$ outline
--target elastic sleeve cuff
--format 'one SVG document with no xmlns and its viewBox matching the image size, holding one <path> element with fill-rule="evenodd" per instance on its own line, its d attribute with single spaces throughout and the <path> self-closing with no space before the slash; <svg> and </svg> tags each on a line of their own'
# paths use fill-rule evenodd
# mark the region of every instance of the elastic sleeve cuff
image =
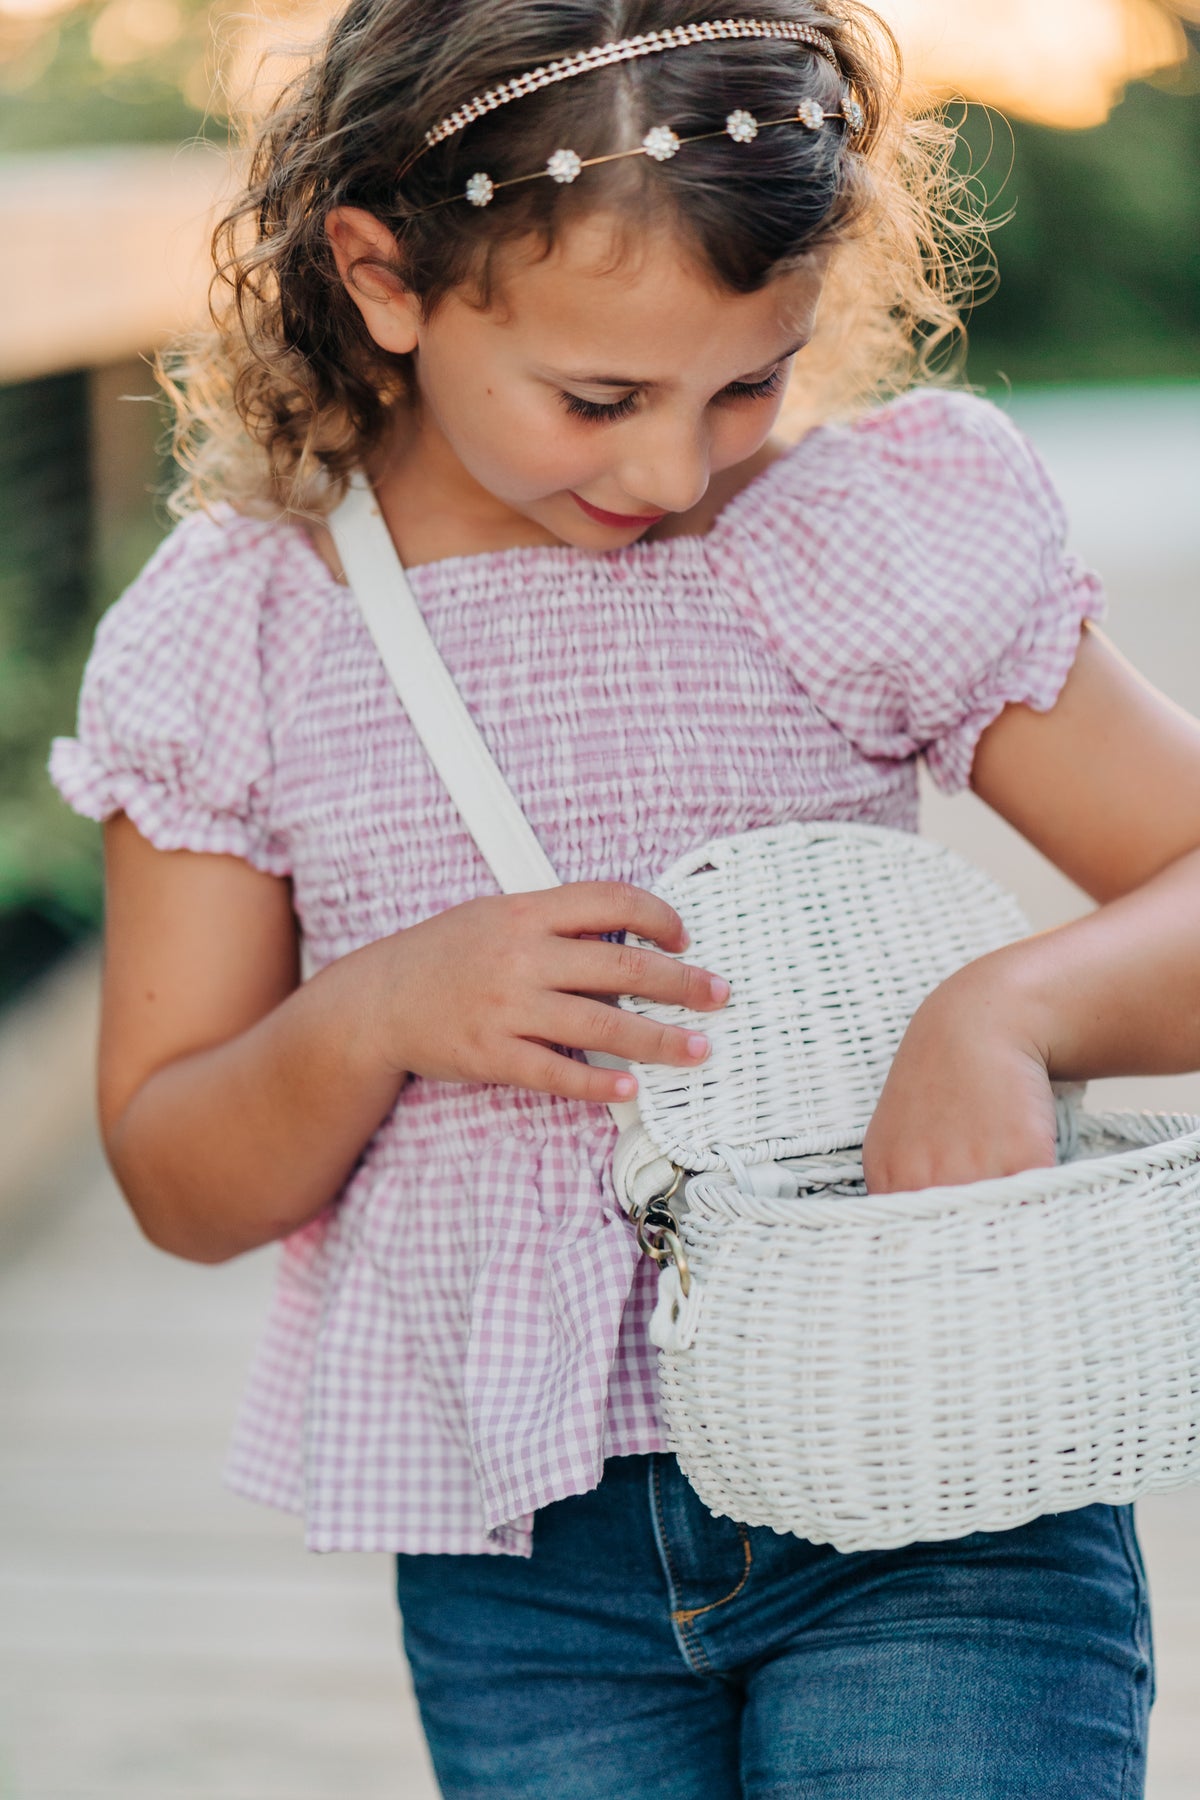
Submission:
<svg viewBox="0 0 1200 1800">
<path fill-rule="evenodd" d="M 136 771 L 107 769 L 78 739 L 60 738 L 53 741 L 49 765 L 50 779 L 67 804 L 80 815 L 100 822 L 124 812 L 149 843 L 163 851 L 183 849 L 197 852 L 238 856 L 263 872 L 282 877 L 291 873 L 284 847 L 256 828 L 253 821 L 196 807 L 165 782 Z"/>
<path fill-rule="evenodd" d="M 1101 581 L 1093 571 L 1080 568 L 1071 558 L 1064 566 L 1059 591 L 1046 597 L 1030 641 L 1021 641 L 1010 650 L 965 699 L 966 709 L 954 727 L 922 747 L 922 754 L 936 787 L 951 795 L 967 788 L 979 739 L 1008 704 L 1024 704 L 1041 713 L 1055 705 L 1076 658 L 1084 622 L 1105 616 L 1106 599 Z"/>
</svg>

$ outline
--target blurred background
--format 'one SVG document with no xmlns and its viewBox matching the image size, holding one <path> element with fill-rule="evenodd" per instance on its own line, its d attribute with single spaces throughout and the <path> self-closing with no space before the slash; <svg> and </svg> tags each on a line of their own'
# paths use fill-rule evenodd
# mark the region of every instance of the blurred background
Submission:
<svg viewBox="0 0 1200 1800">
<path fill-rule="evenodd" d="M 71 729 L 79 675 L 96 620 L 163 535 L 164 423 L 146 358 L 201 305 L 207 225 L 230 183 L 228 100 L 268 91 L 328 14 L 325 6 L 242 7 L 229 0 L 0 0 L 0 233 L 6 268 L 0 374 L 0 1800 L 315 1800 L 432 1795 L 398 1656 L 384 1558 L 304 1558 L 294 1524 L 223 1496 L 217 1484 L 223 1441 L 270 1276 L 270 1251 L 214 1271 L 171 1262 L 142 1244 L 100 1168 L 89 1121 L 101 876 L 97 831 L 59 804 L 43 773 L 50 736 Z M 1104 576 L 1112 599 L 1107 629 L 1129 658 L 1182 706 L 1200 711 L 1200 0 L 878 0 L 923 90 L 966 99 L 959 152 L 1007 221 L 993 238 L 1001 282 L 972 320 L 968 378 L 1031 434 L 1068 502 L 1075 546 Z M 1140 1508 L 1156 1603 L 1161 1665 L 1151 1800 L 1194 1800 L 1200 1788 L 1200 1506 L 1189 1491 Z M 1086 901 L 975 801 L 926 795 L 925 826 L 1014 886 L 1039 927 L 1083 911 Z M 1092 1103 L 1200 1108 L 1200 1077 L 1096 1085 Z"/>
</svg>

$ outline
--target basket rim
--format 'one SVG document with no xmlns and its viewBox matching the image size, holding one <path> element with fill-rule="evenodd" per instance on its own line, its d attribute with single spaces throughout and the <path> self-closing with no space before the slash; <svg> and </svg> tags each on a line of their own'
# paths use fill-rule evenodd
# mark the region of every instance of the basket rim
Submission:
<svg viewBox="0 0 1200 1800">
<path fill-rule="evenodd" d="M 863 1222 L 864 1212 L 882 1224 L 893 1220 L 943 1216 L 952 1211 L 1033 1204 L 1071 1195 L 1119 1193 L 1131 1178 L 1141 1178 L 1187 1163 L 1200 1163 L 1200 1115 L 1144 1111 L 1088 1112 L 1080 1109 L 1081 1134 L 1092 1137 L 1105 1128 L 1121 1137 L 1120 1123 L 1133 1119 L 1167 1119 L 1187 1128 L 1151 1144 L 1131 1142 L 1130 1150 L 1077 1158 L 1069 1162 L 961 1184 L 938 1184 L 920 1189 L 825 1198 L 819 1192 L 789 1197 L 762 1196 L 734 1188 L 744 1213 L 761 1211 L 762 1219 L 777 1223 L 800 1207 L 816 1222 Z M 720 1169 L 697 1172 L 689 1182 L 689 1206 L 696 1204 L 690 1193 L 694 1183 L 726 1186 Z M 1086 1171 L 1103 1172 L 1103 1181 L 1087 1182 Z M 784 1159 L 783 1167 L 803 1159 Z"/>
</svg>

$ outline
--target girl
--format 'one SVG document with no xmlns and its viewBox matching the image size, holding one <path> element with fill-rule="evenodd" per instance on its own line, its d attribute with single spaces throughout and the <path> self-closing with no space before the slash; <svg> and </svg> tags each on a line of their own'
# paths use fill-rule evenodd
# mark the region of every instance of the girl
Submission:
<svg viewBox="0 0 1200 1800">
<path fill-rule="evenodd" d="M 947 790 L 970 785 L 1101 903 L 1093 916 L 977 961 L 930 996 L 906 1035 L 866 1139 L 866 1175 L 876 1191 L 973 1180 L 1053 1161 L 1051 1081 L 1200 1064 L 1200 727 L 1143 684 L 1098 633 L 1099 583 L 1065 554 L 1062 510 L 1033 452 L 996 409 L 938 377 L 932 358 L 958 329 L 953 276 L 972 244 L 942 125 L 905 116 L 887 28 L 858 4 L 768 0 L 732 22 L 686 0 L 354 0 L 261 134 L 244 200 L 221 234 L 225 302 L 176 377 L 186 517 L 100 628 L 74 739 L 56 746 L 53 774 L 70 803 L 106 823 L 109 899 L 100 1103 L 107 1153 L 144 1232 L 169 1252 L 211 1263 L 283 1239 L 277 1298 L 249 1384 L 228 1474 L 241 1493 L 304 1513 L 311 1548 L 395 1551 L 405 1639 L 436 1771 L 446 1796 L 850 1796 L 863 1800 L 1140 1794 L 1151 1676 L 1146 1587 L 1129 1510 L 1095 1506 L 1004 1533 L 851 1557 L 706 1514 L 665 1449 L 646 1329 L 654 1282 L 608 1184 L 614 1130 L 602 1102 L 629 1094 L 633 1077 L 583 1062 L 585 1049 L 686 1066 L 706 1055 L 704 1034 L 660 1027 L 606 1004 L 622 991 L 714 1010 L 729 994 L 721 973 L 688 963 L 680 918 L 646 890 L 659 868 L 708 835 L 830 817 L 915 829 L 917 756 Z M 365 470 L 440 649 L 566 886 L 501 898 L 394 696 L 320 523 L 353 469 Z M 772 436 L 791 365 L 810 428 L 790 446 Z"/>
</svg>

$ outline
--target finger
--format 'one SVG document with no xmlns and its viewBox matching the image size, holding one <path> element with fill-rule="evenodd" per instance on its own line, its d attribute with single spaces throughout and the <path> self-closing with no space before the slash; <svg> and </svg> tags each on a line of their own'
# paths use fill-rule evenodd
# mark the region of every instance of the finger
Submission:
<svg viewBox="0 0 1200 1800">
<path fill-rule="evenodd" d="M 637 1093 L 637 1080 L 632 1074 L 592 1066 L 557 1053 L 547 1045 L 528 1041 L 515 1046 L 506 1080 L 511 1085 L 570 1098 L 603 1104 L 632 1099 Z"/>
<path fill-rule="evenodd" d="M 604 994 L 627 994 L 696 1011 L 710 1011 L 727 1003 L 730 992 L 729 983 L 721 976 L 636 943 L 612 944 L 589 939 L 561 943 L 547 967 L 547 984 L 562 991 Z"/>
<path fill-rule="evenodd" d="M 631 883 L 598 881 L 568 884 L 549 895 L 552 929 L 564 936 L 576 936 L 582 933 L 609 933 L 622 930 L 629 931 L 669 951 L 678 952 L 686 948 L 688 939 L 682 920 L 674 908 L 647 890 Z"/>
<path fill-rule="evenodd" d="M 711 1049 L 706 1034 L 641 1018 L 622 1009 L 576 996 L 551 997 L 538 1020 L 538 1035 L 558 1044 L 587 1051 L 601 1051 L 641 1063 L 662 1063 L 680 1067 L 696 1066 L 705 1060 Z"/>
</svg>

